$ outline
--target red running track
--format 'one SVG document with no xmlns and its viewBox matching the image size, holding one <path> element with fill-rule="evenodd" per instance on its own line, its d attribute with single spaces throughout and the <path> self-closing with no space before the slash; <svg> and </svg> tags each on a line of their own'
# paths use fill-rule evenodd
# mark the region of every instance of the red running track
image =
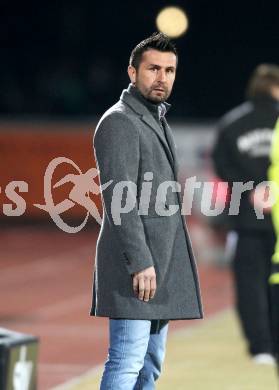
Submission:
<svg viewBox="0 0 279 390">
<path fill-rule="evenodd" d="M 77 234 L 67 234 L 54 227 L 26 226 L 0 227 L 1 250 L 0 255 L 0 292 L 1 296 L 0 313 L 0 327 L 40 336 L 39 373 L 38 390 L 45 390 L 69 380 L 102 363 L 106 357 L 107 339 L 106 319 L 94 318 L 90 317 L 92 272 L 98 228 L 92 226 Z M 220 268 L 200 263 L 199 268 L 206 317 L 232 305 L 232 283 L 229 271 L 225 268 Z M 194 247 L 197 253 L 207 253 L 207 245 L 198 234 L 193 234 Z M 197 321 L 176 321 L 171 324 L 171 329 L 192 326 Z M 212 246 L 217 245 L 208 230 L 208 236 Z M 197 226 L 191 225 L 190 230 L 197 231 Z M 202 233 L 206 235 L 206 226 Z"/>
</svg>

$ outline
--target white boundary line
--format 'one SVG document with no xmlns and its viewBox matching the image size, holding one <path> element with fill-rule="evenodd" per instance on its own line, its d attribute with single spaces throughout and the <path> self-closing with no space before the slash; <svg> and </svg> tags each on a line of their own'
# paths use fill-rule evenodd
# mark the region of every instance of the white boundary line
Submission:
<svg viewBox="0 0 279 390">
<path fill-rule="evenodd" d="M 220 320 L 233 310 L 233 307 L 228 307 L 210 316 L 204 320 L 201 320 L 199 324 L 188 328 L 181 328 L 174 330 L 170 332 L 170 337 L 179 335 L 190 336 L 197 331 L 201 330 L 201 328 L 209 323 L 213 323 Z M 71 390 L 72 386 L 79 385 L 83 381 L 97 374 L 103 369 L 103 364 L 96 366 L 83 374 L 63 384 L 56 386 L 50 390 Z"/>
<path fill-rule="evenodd" d="M 99 372 L 103 367 L 103 364 L 96 366 L 83 374 L 75 378 L 74 378 L 67 382 L 51 389 L 52 390 L 69 390 L 73 387 L 71 386 L 79 385 L 81 381 L 88 379 Z"/>
</svg>

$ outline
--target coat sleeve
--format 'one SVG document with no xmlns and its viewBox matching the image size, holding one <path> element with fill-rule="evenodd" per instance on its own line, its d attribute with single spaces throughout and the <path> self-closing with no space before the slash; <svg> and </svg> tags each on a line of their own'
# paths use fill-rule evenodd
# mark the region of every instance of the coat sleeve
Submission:
<svg viewBox="0 0 279 390">
<path fill-rule="evenodd" d="M 218 133 L 212 153 L 212 158 L 215 171 L 220 178 L 225 181 L 230 183 L 231 186 L 233 182 L 244 181 L 249 179 L 243 176 L 243 172 L 238 166 L 238 164 L 233 155 L 232 150 L 232 146 L 227 138 L 225 129 L 220 129 Z"/>
<path fill-rule="evenodd" d="M 215 171 L 220 178 L 230 184 L 231 187 L 234 182 L 243 182 L 254 181 L 254 186 L 266 179 L 267 174 L 264 174 L 264 169 L 258 169 L 258 165 L 255 160 L 242 155 L 237 148 L 237 140 L 234 134 L 234 131 L 229 129 L 220 127 L 218 133 L 213 150 L 212 155 L 213 163 Z"/>
<path fill-rule="evenodd" d="M 267 179 L 268 159 L 264 158 L 258 161 L 254 158 L 240 152 L 237 145 L 237 137 L 235 133 L 235 129 L 221 125 L 219 125 L 219 129 L 215 144 L 213 149 L 212 156 L 215 171 L 221 179 L 230 183 L 231 186 L 233 182 L 244 182 L 253 181 L 255 186 L 263 181 Z"/>
<path fill-rule="evenodd" d="M 115 185 L 121 181 L 129 181 L 137 185 L 140 159 L 140 154 L 139 133 L 132 120 L 122 113 L 115 112 L 110 114 L 101 121 L 95 133 L 94 140 L 95 157 L 99 171 L 101 185 L 113 180 L 112 184 L 102 191 L 103 217 L 108 218 L 123 254 L 123 260 L 126 264 L 128 272 L 132 274 L 154 265 L 151 253 L 146 241 L 146 237 L 142 220 L 138 214 L 137 201 L 137 197 L 138 191 L 133 187 L 126 191 L 126 203 L 128 198 L 134 205 L 133 209 L 127 213 L 121 213 L 121 223 L 116 225 L 112 207 L 112 199 L 115 195 L 114 191 Z M 123 208 L 123 201 L 124 195 L 121 202 Z"/>
</svg>

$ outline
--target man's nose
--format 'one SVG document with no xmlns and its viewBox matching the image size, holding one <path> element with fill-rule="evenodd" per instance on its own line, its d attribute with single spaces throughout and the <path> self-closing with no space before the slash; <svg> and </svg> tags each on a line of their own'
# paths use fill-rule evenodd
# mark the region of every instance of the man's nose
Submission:
<svg viewBox="0 0 279 390">
<path fill-rule="evenodd" d="M 157 76 L 157 80 L 163 82 L 167 81 L 166 80 L 166 75 L 165 71 L 161 69 L 162 70 L 158 71 Z"/>
</svg>

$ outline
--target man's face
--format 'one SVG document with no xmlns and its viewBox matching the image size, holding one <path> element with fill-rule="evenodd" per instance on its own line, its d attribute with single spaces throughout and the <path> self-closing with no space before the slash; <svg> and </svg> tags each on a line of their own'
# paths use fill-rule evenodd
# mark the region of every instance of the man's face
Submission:
<svg viewBox="0 0 279 390">
<path fill-rule="evenodd" d="M 150 49 L 143 53 L 141 61 L 138 69 L 131 67 L 129 74 L 132 81 L 146 99 L 154 103 L 159 103 L 167 100 L 171 93 L 176 73 L 176 69 L 177 59 L 175 54 L 171 52 L 162 52 L 152 49 Z"/>
</svg>

